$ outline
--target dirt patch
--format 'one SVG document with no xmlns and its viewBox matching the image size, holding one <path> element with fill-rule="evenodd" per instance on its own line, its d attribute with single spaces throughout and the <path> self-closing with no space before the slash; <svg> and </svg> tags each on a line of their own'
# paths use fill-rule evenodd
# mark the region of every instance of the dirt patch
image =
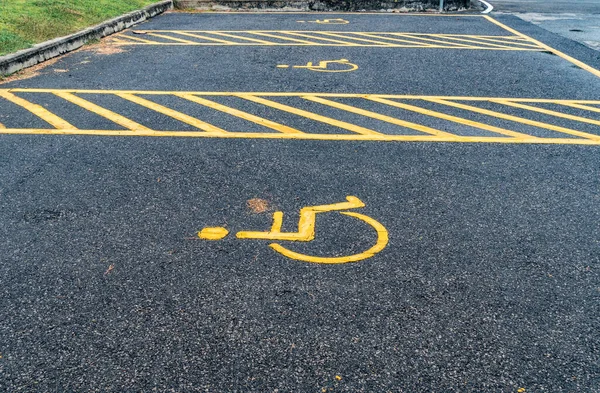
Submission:
<svg viewBox="0 0 600 393">
<path fill-rule="evenodd" d="M 247 204 L 248 208 L 250 209 L 252 213 L 256 214 L 260 214 L 266 212 L 270 210 L 270 207 L 268 201 L 258 198 L 253 198 L 249 200 L 248 199 Z"/>
<path fill-rule="evenodd" d="M 110 55 L 123 53 L 127 51 L 119 47 L 112 42 L 111 41 L 109 36 L 107 39 L 95 44 L 89 45 L 83 49 L 87 51 L 92 51 L 96 54 L 101 55 Z"/>
<path fill-rule="evenodd" d="M 25 69 L 6 77 L 0 77 L 0 84 L 16 81 L 27 79 L 40 75 L 42 70 L 47 67 L 52 65 L 59 61 L 62 57 L 57 57 L 31 67 Z"/>
</svg>

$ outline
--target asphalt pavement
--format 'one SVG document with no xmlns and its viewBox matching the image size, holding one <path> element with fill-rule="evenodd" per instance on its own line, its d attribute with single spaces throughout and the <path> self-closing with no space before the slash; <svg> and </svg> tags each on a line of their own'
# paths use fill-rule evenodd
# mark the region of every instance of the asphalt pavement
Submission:
<svg viewBox="0 0 600 393">
<path fill-rule="evenodd" d="M 174 13 L 164 15 L 62 58 L 33 77 L 0 84 L 0 360 L 0 391 L 16 392 L 600 392 L 600 177 L 600 60 L 598 52 L 510 15 L 478 15 Z"/>
</svg>

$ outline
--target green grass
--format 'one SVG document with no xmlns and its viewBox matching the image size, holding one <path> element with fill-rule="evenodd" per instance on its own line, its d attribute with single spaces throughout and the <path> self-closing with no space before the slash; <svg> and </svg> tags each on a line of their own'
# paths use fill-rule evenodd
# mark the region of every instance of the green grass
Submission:
<svg viewBox="0 0 600 393">
<path fill-rule="evenodd" d="M 29 47 L 34 44 L 76 32 L 85 28 L 128 12 L 136 10 L 159 0 L 0 0 L 0 55 L 6 54 Z"/>
</svg>

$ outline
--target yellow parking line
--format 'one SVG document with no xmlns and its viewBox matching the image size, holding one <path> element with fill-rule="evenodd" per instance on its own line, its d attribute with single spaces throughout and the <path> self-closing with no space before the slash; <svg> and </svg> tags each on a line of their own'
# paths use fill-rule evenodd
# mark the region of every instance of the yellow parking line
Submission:
<svg viewBox="0 0 600 393">
<path fill-rule="evenodd" d="M 493 102 L 530 111 L 536 112 L 553 116 L 567 119 L 590 124 L 600 125 L 600 121 L 587 118 L 554 111 L 528 105 L 516 103 L 506 100 L 490 100 Z"/>
<path fill-rule="evenodd" d="M 600 77 L 600 71 L 562 52 L 551 47 L 520 32 L 505 25 L 491 17 L 485 14 L 484 18 L 502 28 L 514 34 L 524 38 L 530 42 L 534 43 L 542 48 L 547 50 L 564 59 L 593 74 L 598 77 Z"/>
<path fill-rule="evenodd" d="M 376 136 L 381 136 L 385 135 L 373 130 L 335 119 L 313 113 L 263 98 L 248 94 L 236 94 L 236 96 L 254 102 L 275 108 L 283 111 L 301 116 L 327 124 L 354 132 L 358 134 Z"/>
<path fill-rule="evenodd" d="M 557 104 L 585 110 L 600 113 L 600 108 L 597 108 L 579 104 L 573 103 L 569 103 L 563 102 Z"/>
<path fill-rule="evenodd" d="M 188 44 L 196 44 L 196 42 L 187 40 L 181 39 L 174 37 L 166 35 L 148 32 L 147 33 L 147 34 L 155 37 L 159 37 L 164 39 L 171 40 Z"/>
<path fill-rule="evenodd" d="M 132 131 L 149 130 L 150 129 L 142 125 L 123 116 L 93 103 L 70 93 L 62 92 L 54 92 L 55 95 L 89 111 L 97 114 Z"/>
<path fill-rule="evenodd" d="M 211 108 L 255 123 L 278 131 L 284 133 L 302 133 L 302 131 L 295 129 L 255 115 L 227 106 L 221 104 L 207 99 L 188 94 L 175 94 L 178 96 L 185 99 Z"/>
<path fill-rule="evenodd" d="M 481 129 L 517 138 L 536 138 L 529 135 L 493 126 L 483 123 L 462 118 L 431 110 L 411 105 L 376 97 L 366 96 L 365 98 L 369 100 L 411 111 L 433 117 Z"/>
<path fill-rule="evenodd" d="M 344 41 L 331 39 L 317 36 L 313 36 L 289 31 L 282 31 L 282 33 L 309 38 L 316 40 L 318 40 L 332 42 L 349 46 L 361 46 L 363 45 L 355 43 Z"/>
<path fill-rule="evenodd" d="M 567 104 L 600 105 L 600 100 L 547 99 L 533 98 L 495 97 L 467 96 L 439 96 L 417 95 L 381 94 L 372 94 L 317 92 L 243 92 L 238 91 L 234 92 L 220 91 L 168 91 L 146 90 L 122 90 L 70 89 L 28 88 L 11 88 L 9 89 L 0 89 L 0 92 L 23 93 L 43 93 L 66 92 L 80 94 L 98 94 L 111 95 L 119 93 L 125 93 L 139 95 L 157 95 L 161 96 L 179 94 L 183 93 L 201 96 L 231 96 L 246 95 L 272 97 L 293 97 L 310 96 L 327 97 L 350 98 L 363 98 L 367 96 L 372 97 L 408 100 L 416 100 L 437 99 L 457 101 L 475 101 L 510 100 L 511 102 Z"/>
<path fill-rule="evenodd" d="M 425 126 L 384 115 L 352 106 L 318 97 L 310 96 L 303 96 L 304 99 L 340 109 L 353 113 L 372 118 L 411 129 L 426 133 L 431 135 L 449 137 L 454 137 L 455 135 Z"/>
<path fill-rule="evenodd" d="M 233 41 L 223 40 L 207 36 L 194 33 L 180 31 L 176 33 L 179 34 L 187 36 L 216 42 L 229 45 L 236 45 L 239 44 Z M 195 44 L 203 44 L 201 43 L 195 42 L 197 43 Z"/>
<path fill-rule="evenodd" d="M 211 32 L 211 34 L 227 37 L 239 39 L 260 43 L 264 45 L 276 45 L 276 43 L 271 42 L 263 40 L 256 39 L 239 35 L 239 36 L 222 32 L 218 32 L 214 31 L 216 32 Z"/>
<path fill-rule="evenodd" d="M 321 45 L 321 44 L 314 42 L 288 37 L 280 36 L 261 31 L 261 32 L 254 31 L 250 31 L 247 33 L 263 36 L 279 39 L 283 40 L 296 42 L 304 44 L 313 45 Z"/>
<path fill-rule="evenodd" d="M 510 115 L 494 111 L 484 109 L 441 99 L 425 99 L 428 101 L 458 108 L 487 115 L 524 124 L 530 125 L 544 129 L 552 130 L 592 140 L 600 141 L 600 136 L 587 133 L 571 129 L 550 124 Z"/>
<path fill-rule="evenodd" d="M 9 101 L 13 103 L 22 107 L 40 118 L 48 123 L 54 127 L 58 129 L 77 129 L 75 127 L 63 119 L 39 105 L 30 102 L 7 91 L 0 90 L 0 97 L 4 98 Z"/>
<path fill-rule="evenodd" d="M 182 113 L 145 99 L 128 93 L 118 93 L 117 96 L 168 116 L 207 132 L 227 132 L 222 129 L 200 120 Z"/>
<path fill-rule="evenodd" d="M 228 133 L 210 132 L 176 131 L 143 131 L 137 132 L 109 130 L 50 129 L 20 129 L 9 128 L 0 130 L 0 134 L 26 134 L 49 135 L 79 135 L 102 136 L 137 136 L 160 137 L 186 137 L 240 139 L 278 139 L 348 141 L 427 142 L 489 143 L 520 144 L 559 144 L 582 145 L 600 145 L 600 141 L 578 138 L 531 138 L 527 139 L 498 137 L 465 137 L 459 136 L 451 137 L 439 137 L 431 135 L 381 135 L 339 134 L 312 134 L 306 133 L 298 134 L 227 132 Z"/>
<path fill-rule="evenodd" d="M 330 36 L 332 37 L 343 38 L 351 40 L 373 43 L 378 45 L 385 46 L 393 46 L 389 42 L 370 40 L 362 38 L 354 37 L 353 35 L 349 35 L 343 36 L 333 33 L 325 32 L 319 32 L 319 34 Z"/>
</svg>

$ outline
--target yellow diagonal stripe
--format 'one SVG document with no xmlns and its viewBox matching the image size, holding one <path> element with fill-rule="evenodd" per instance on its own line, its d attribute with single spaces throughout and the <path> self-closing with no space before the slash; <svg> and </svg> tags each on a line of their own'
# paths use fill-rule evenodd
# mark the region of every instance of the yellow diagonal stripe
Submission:
<svg viewBox="0 0 600 393">
<path fill-rule="evenodd" d="M 156 103 L 134 95 L 126 93 L 118 93 L 116 95 L 132 102 L 168 116 L 207 132 L 227 132 L 222 129 L 200 120 L 190 116 L 166 107 Z"/>
<path fill-rule="evenodd" d="M 313 96 L 303 96 L 304 99 L 340 109 L 353 113 L 372 118 L 411 129 L 423 132 L 431 135 L 449 137 L 454 137 L 455 135 L 425 126 L 395 118 L 359 108 L 322 98 Z"/>
<path fill-rule="evenodd" d="M 175 94 L 178 96 L 185 99 L 211 108 L 255 123 L 278 131 L 284 133 L 302 133 L 301 131 L 272 121 L 234 108 L 229 107 L 213 101 L 190 94 Z"/>
<path fill-rule="evenodd" d="M 590 106 L 573 103 L 571 103 L 561 102 L 560 105 L 562 105 L 585 110 L 600 113 L 600 108 L 592 107 Z"/>
<path fill-rule="evenodd" d="M 428 101 L 437 103 L 483 114 L 490 116 L 504 119 L 541 128 L 555 131 L 577 136 L 588 139 L 600 141 L 600 136 L 595 135 L 579 131 L 546 123 L 510 115 L 503 113 L 489 110 L 455 102 L 443 100 L 444 99 L 425 99 Z"/>
<path fill-rule="evenodd" d="M 276 102 L 252 95 L 244 94 L 239 94 L 238 97 L 254 102 L 275 108 L 283 111 L 301 116 L 324 123 L 360 134 L 364 135 L 381 136 L 385 135 L 373 130 L 335 119 L 320 115 Z"/>
<path fill-rule="evenodd" d="M 30 102 L 11 93 L 7 91 L 0 91 L 0 97 L 4 98 L 9 101 L 13 103 L 22 107 L 40 118 L 48 123 L 54 127 L 58 129 L 77 129 L 75 127 L 60 117 L 51 112 L 39 105 Z"/>
<path fill-rule="evenodd" d="M 84 99 L 67 92 L 55 92 L 54 94 L 59 97 L 79 106 L 89 111 L 97 114 L 132 131 L 151 130 L 150 129 L 123 116 L 109 110 Z"/>
<path fill-rule="evenodd" d="M 375 102 L 396 107 L 433 117 L 438 118 L 473 127 L 517 138 L 532 138 L 532 136 L 490 125 L 483 123 L 462 118 L 431 110 L 386 99 L 370 96 L 366 96 L 365 98 Z"/>
<path fill-rule="evenodd" d="M 595 125 L 600 125 L 600 121 L 587 118 L 554 111 L 546 109 L 528 105 L 512 102 L 508 100 L 492 100 L 492 102 L 498 103 L 509 106 L 518 108 L 549 115 L 562 118 Z"/>
</svg>

